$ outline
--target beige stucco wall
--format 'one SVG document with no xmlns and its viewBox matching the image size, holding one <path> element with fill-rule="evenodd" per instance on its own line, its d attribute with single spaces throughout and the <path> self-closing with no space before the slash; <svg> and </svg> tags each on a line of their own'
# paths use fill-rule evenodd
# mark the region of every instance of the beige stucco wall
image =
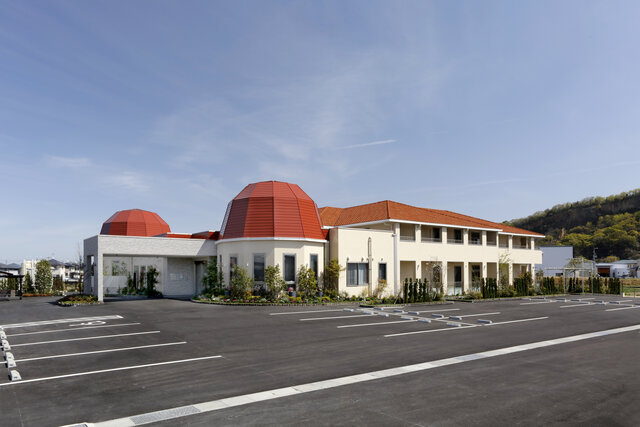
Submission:
<svg viewBox="0 0 640 427">
<path fill-rule="evenodd" d="M 302 265 L 310 267 L 310 256 L 314 254 L 318 255 L 318 276 L 321 281 L 325 260 L 325 241 L 295 240 L 274 240 L 244 239 L 242 240 L 218 241 L 217 250 L 225 284 L 229 283 L 230 270 L 229 265 L 230 256 L 238 256 L 238 265 L 246 269 L 250 277 L 253 277 L 253 254 L 265 254 L 265 267 L 278 265 L 283 276 L 284 255 L 296 255 L 296 272 Z"/>
</svg>

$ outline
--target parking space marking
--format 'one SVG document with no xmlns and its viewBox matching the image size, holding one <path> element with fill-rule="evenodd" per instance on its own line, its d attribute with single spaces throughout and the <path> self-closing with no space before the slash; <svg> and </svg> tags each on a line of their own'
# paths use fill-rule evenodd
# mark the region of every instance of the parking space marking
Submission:
<svg viewBox="0 0 640 427">
<path fill-rule="evenodd" d="M 461 318 L 470 317 L 480 316 L 487 315 L 485 316 L 492 315 L 498 315 L 502 313 L 500 312 L 492 312 L 490 313 L 483 313 L 473 314 L 463 315 L 459 315 L 457 316 Z"/>
<path fill-rule="evenodd" d="M 86 317 L 76 318 L 72 318 L 52 320 L 20 323 L 0 325 L 3 329 L 11 328 L 15 328 L 37 326 L 68 323 L 90 321 L 105 320 L 122 319 L 123 317 L 119 315 L 109 315 L 107 316 Z"/>
<path fill-rule="evenodd" d="M 548 315 L 544 317 L 530 318 L 513 320 L 509 321 L 497 322 L 489 324 L 485 324 L 482 326 L 492 326 L 506 324 L 513 323 L 517 323 L 531 321 L 541 320 L 548 319 Z"/>
<path fill-rule="evenodd" d="M 144 331 L 146 332 L 141 332 L 122 334 L 118 334 L 98 336 L 90 337 L 74 338 L 58 340 L 44 341 L 32 343 L 13 344 L 12 347 L 30 346 L 33 345 L 48 344 L 64 342 L 76 341 L 97 339 L 112 338 L 116 337 L 129 336 L 139 335 L 160 333 L 160 331 Z"/>
<path fill-rule="evenodd" d="M 559 308 L 568 308 L 581 307 L 585 307 L 590 306 L 595 304 L 588 303 L 584 303 L 586 304 L 575 304 L 571 305 L 559 306 Z"/>
<path fill-rule="evenodd" d="M 312 318 L 308 318 L 298 319 L 301 321 L 312 321 L 325 320 L 342 319 L 347 318 L 368 317 L 373 316 L 373 314 L 363 314 L 361 315 L 354 315 L 338 316 L 326 317 Z"/>
<path fill-rule="evenodd" d="M 445 312 L 454 311 L 458 311 L 461 309 L 457 308 L 453 308 L 451 309 L 447 309 L 429 310 L 415 310 L 419 313 L 430 313 Z"/>
<path fill-rule="evenodd" d="M 373 326 L 380 325 L 395 324 L 400 323 L 415 322 L 418 320 L 412 319 L 410 320 L 403 320 L 395 321 L 379 322 L 362 324 L 348 325 L 342 325 L 336 327 L 338 328 L 347 328 L 358 327 Z"/>
<path fill-rule="evenodd" d="M 520 305 L 532 305 L 545 304 L 557 302 L 558 301 L 550 300 L 546 300 L 544 301 L 540 301 L 524 303 L 520 303 Z"/>
<path fill-rule="evenodd" d="M 159 347 L 177 345 L 186 344 L 186 341 L 182 341 L 180 342 L 174 342 L 157 344 L 138 346 L 121 348 L 93 351 L 77 353 L 72 353 L 28 358 L 16 360 L 16 363 L 21 362 L 19 363 L 37 360 L 50 359 L 66 357 L 79 356 L 95 354 L 113 352 L 132 350 Z"/>
<path fill-rule="evenodd" d="M 279 398 L 287 396 L 299 395 L 315 391 L 328 389 L 411 373 L 505 355 L 599 337 L 632 331 L 639 330 L 640 324 L 627 327 L 607 330 L 520 345 L 442 359 L 365 373 L 346 376 L 314 382 L 214 400 L 173 408 L 94 423 L 94 427 L 129 427 L 180 418 L 195 414 L 211 412 Z"/>
<path fill-rule="evenodd" d="M 104 325 L 98 326 L 89 326 L 76 328 L 72 328 L 52 330 L 41 331 L 20 333 L 12 334 L 7 334 L 7 336 L 13 337 L 18 336 L 39 334 L 48 333 L 62 332 L 69 331 L 74 331 L 87 329 L 102 328 L 106 328 L 126 326 L 140 325 L 140 323 L 125 323 L 123 324 Z"/>
<path fill-rule="evenodd" d="M 336 312 L 345 310 L 343 309 L 329 309 L 327 310 L 320 310 L 291 312 L 276 312 L 270 313 L 268 314 L 273 316 L 277 315 L 287 315 L 300 314 L 313 313 L 332 312 Z"/>
<path fill-rule="evenodd" d="M 632 306 L 622 307 L 610 309 L 604 310 L 607 311 L 613 311 L 624 310 L 631 309 L 640 308 L 640 305 L 635 305 L 637 306 Z"/>
<path fill-rule="evenodd" d="M 449 331 L 453 331 L 470 328 L 480 327 L 480 325 L 464 325 L 466 326 L 452 327 L 446 328 L 433 329 L 418 331 L 405 332 L 401 333 L 389 334 L 383 336 L 386 337 L 391 337 L 409 335 L 426 333 L 439 332 Z"/>
<path fill-rule="evenodd" d="M 196 361 L 207 360 L 217 358 L 222 358 L 221 354 L 213 356 L 209 356 L 194 358 L 162 362 L 139 365 L 127 366 L 123 367 L 91 371 L 62 375 L 48 377 L 44 377 L 17 381 L 6 383 L 0 383 L 0 387 L 25 384 L 35 382 L 41 382 L 59 379 L 66 378 L 90 375 L 104 373 L 120 371 L 136 369 L 173 364 L 184 363 Z"/>
</svg>

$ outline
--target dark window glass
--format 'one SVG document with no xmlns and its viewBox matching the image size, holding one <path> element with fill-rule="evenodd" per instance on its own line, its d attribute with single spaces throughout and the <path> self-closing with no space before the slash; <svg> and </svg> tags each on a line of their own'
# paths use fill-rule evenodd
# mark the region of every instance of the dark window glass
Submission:
<svg viewBox="0 0 640 427">
<path fill-rule="evenodd" d="M 454 281 L 457 282 L 462 282 L 462 267 L 460 266 L 455 266 L 454 269 Z"/>
<path fill-rule="evenodd" d="M 254 254 L 253 264 L 254 266 L 254 280 L 258 282 L 264 282 L 265 262 L 265 258 L 263 254 Z"/>
<path fill-rule="evenodd" d="M 231 256 L 229 259 L 229 275 L 230 281 L 233 276 L 233 272 L 234 266 L 236 266 L 238 262 L 237 256 Z"/>
<path fill-rule="evenodd" d="M 462 230 L 458 229 L 455 229 L 454 232 L 454 239 L 458 241 L 461 241 L 462 239 Z"/>
<path fill-rule="evenodd" d="M 317 279 L 318 275 L 318 255 L 316 254 L 311 254 L 310 257 L 310 268 L 313 270 L 315 278 Z"/>
<path fill-rule="evenodd" d="M 440 228 L 433 228 L 432 230 L 433 238 L 435 239 L 439 239 L 440 237 Z"/>
<path fill-rule="evenodd" d="M 368 263 L 347 263 L 347 285 L 353 286 L 364 285 L 368 284 Z"/>
<path fill-rule="evenodd" d="M 387 280 L 387 267 L 386 263 L 379 263 L 379 275 L 378 279 L 381 280 Z"/>
<path fill-rule="evenodd" d="M 287 282 L 295 282 L 295 255 L 284 255 L 284 280 Z"/>
</svg>

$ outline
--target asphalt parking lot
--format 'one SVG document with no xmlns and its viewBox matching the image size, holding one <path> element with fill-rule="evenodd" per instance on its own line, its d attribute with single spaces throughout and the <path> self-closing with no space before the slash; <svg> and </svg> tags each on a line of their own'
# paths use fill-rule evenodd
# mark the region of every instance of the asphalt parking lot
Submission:
<svg viewBox="0 0 640 427">
<path fill-rule="evenodd" d="M 585 295 L 554 298 L 471 303 L 419 304 L 376 310 L 355 305 L 316 307 L 241 307 L 206 305 L 174 300 L 113 301 L 100 306 L 64 308 L 52 304 L 53 299 L 39 298 L 0 302 L 0 320 L 16 367 L 0 367 L 0 426 L 53 426 L 83 423 L 99 425 L 349 425 L 538 425 L 542 424 L 639 425 L 640 419 L 636 398 L 640 390 L 640 377 L 636 372 L 640 350 L 640 300 Z M 9 371 L 18 370 L 22 380 L 10 381 Z"/>
</svg>

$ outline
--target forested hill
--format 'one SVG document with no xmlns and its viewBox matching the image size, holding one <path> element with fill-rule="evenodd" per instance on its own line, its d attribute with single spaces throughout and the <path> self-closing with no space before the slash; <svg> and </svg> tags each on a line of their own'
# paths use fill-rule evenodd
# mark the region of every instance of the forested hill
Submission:
<svg viewBox="0 0 640 427">
<path fill-rule="evenodd" d="M 547 238 L 541 243 L 549 245 L 560 244 L 573 245 L 575 255 L 591 259 L 593 247 L 597 247 L 597 254 L 599 259 L 609 256 L 614 256 L 620 258 L 640 258 L 640 189 L 630 191 L 607 197 L 593 197 L 576 202 L 557 205 L 544 211 L 538 212 L 528 217 L 506 222 L 514 226 L 545 234 Z"/>
</svg>

